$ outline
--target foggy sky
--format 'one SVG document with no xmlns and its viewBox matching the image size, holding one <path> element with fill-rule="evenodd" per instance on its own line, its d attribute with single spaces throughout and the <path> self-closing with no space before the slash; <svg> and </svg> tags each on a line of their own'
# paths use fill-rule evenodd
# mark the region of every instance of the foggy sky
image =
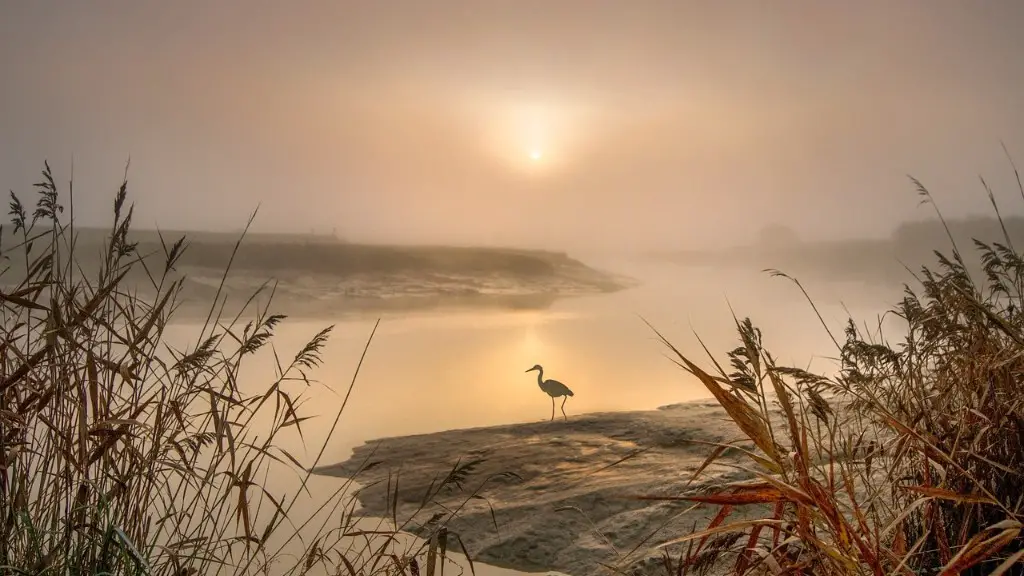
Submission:
<svg viewBox="0 0 1024 576">
<path fill-rule="evenodd" d="M 785 223 L 810 238 L 886 235 L 900 219 L 926 217 L 904 175 L 913 174 L 930 186 L 948 214 L 986 211 L 977 175 L 985 174 L 1010 214 L 1024 211 L 999 141 L 1024 165 L 1024 5 L 1014 0 L 783 1 L 499 0 L 175 0 L 167 3 L 130 0 L 0 0 L 0 187 L 28 194 L 46 158 L 65 181 L 74 160 L 77 217 L 84 223 L 105 223 L 127 159 L 138 226 L 237 230 L 259 203 L 258 229 L 330 232 L 365 241 L 511 244 L 556 247 L 684 247 L 745 241 L 767 223 Z M 534 147 L 544 150 L 541 162 L 528 161 Z"/>
</svg>

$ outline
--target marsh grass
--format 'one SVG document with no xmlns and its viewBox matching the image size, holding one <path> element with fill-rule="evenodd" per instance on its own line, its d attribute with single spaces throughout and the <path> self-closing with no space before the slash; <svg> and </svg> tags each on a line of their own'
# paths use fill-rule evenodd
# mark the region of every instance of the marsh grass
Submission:
<svg viewBox="0 0 1024 576">
<path fill-rule="evenodd" d="M 303 463 L 280 442 L 289 433 L 303 438 L 303 424 L 309 417 L 300 410 L 332 329 L 322 329 L 294 354 L 283 357 L 273 344 L 274 331 L 286 318 L 254 303 L 258 294 L 274 295 L 270 284 L 251 296 L 238 314 L 225 318 L 223 289 L 233 255 L 194 344 L 181 350 L 172 346 L 164 333 L 179 303 L 183 277 L 172 272 L 188 247 L 185 238 L 159 242 L 160 249 L 143 254 L 129 238 L 133 209 L 127 202 L 127 177 L 117 191 L 113 208 L 114 219 L 97 266 L 82 267 L 76 247 L 73 185 L 69 185 L 67 215 L 49 165 L 45 166 L 32 210 L 11 192 L 11 230 L 0 254 L 0 574 L 308 574 L 405 574 L 428 558 L 427 573 L 446 561 L 446 514 L 432 519 L 424 540 L 401 545 L 400 533 L 413 518 L 388 522 L 362 518 L 356 508 L 351 480 L 341 482 L 327 494 L 310 494 L 310 475 L 322 458 L 355 383 L 358 366 L 328 434 L 312 462 Z M 240 367 L 256 353 L 272 353 L 276 370 L 256 392 L 240 382 Z M 295 477 L 293 494 L 271 493 L 269 478 L 288 473 Z M 313 513 L 300 515 L 299 498 L 314 499 Z M 139 272 L 148 284 L 143 291 L 125 279 Z M 449 489 L 452 482 L 441 482 L 431 490 Z"/>
<path fill-rule="evenodd" d="M 662 336 L 680 366 L 698 378 L 725 409 L 752 448 L 744 451 L 746 479 L 669 498 L 718 509 L 712 521 L 688 536 L 661 545 L 665 567 L 670 574 L 727 573 L 817 574 L 821 575 L 1022 574 L 1024 491 L 1020 489 L 1024 474 L 1024 259 L 1005 228 L 1003 242 L 973 242 L 982 262 L 982 275 L 971 271 L 951 233 L 951 256 L 936 251 L 937 265 L 923 268 L 916 276 L 917 290 L 906 285 L 903 299 L 891 311 L 903 328 L 899 339 L 888 338 L 881 329 L 860 329 L 851 319 L 836 342 L 839 370 L 828 377 L 778 365 L 763 343 L 760 331 L 748 319 L 736 321 L 741 344 L 729 354 L 728 369 L 713 361 L 714 369 L 704 370 Z M 934 206 L 929 190 L 913 179 L 922 202 Z M 1003 219 L 990 188 L 985 190 L 1000 223 Z M 722 444 L 704 464 L 717 460 L 728 445 Z"/>
</svg>

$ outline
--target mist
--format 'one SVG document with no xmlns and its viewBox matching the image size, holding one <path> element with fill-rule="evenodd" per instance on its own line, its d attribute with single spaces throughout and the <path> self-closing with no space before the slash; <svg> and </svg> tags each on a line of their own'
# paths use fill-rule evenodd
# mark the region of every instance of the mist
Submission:
<svg viewBox="0 0 1024 576">
<path fill-rule="evenodd" d="M 104 225 L 127 160 L 139 227 L 237 231 L 258 205 L 257 231 L 330 232 L 360 242 L 494 244 L 567 249 L 697 247 L 748 241 L 766 224 L 787 224 L 805 238 L 885 237 L 902 221 L 921 216 L 907 173 L 923 179 L 951 216 L 984 210 L 979 173 L 1008 201 L 1005 211 L 1022 212 L 1001 142 L 1014 154 L 1023 154 L 1024 40 L 1024 6 L 1009 0 L 972 4 L 950 1 L 836 3 L 540 1 L 339 2 L 191 1 L 142 5 L 129 0 L 0 2 L 0 133 L 0 171 L 8 188 L 27 191 L 47 158 L 64 182 L 74 173 L 76 219 Z M 531 164 L 534 148 L 545 155 Z"/>
<path fill-rule="evenodd" d="M 1016 168 L 1024 165 L 1024 3 L 1013 0 L 798 1 L 580 0 L 174 0 L 0 0 L 0 176 L 9 206 L 0 230 L 0 518 L 0 560 L 0 564 L 27 572 L 158 574 L 433 574 L 437 563 L 484 576 L 570 574 L 755 573 L 974 573 L 983 566 L 1019 575 L 1024 543 L 1018 471 L 1024 461 L 1020 375 L 1024 368 L 1024 193 Z"/>
</svg>

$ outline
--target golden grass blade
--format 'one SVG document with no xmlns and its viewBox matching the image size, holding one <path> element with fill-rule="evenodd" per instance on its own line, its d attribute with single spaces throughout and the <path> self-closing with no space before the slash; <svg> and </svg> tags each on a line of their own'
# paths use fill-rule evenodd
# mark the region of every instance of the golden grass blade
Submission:
<svg viewBox="0 0 1024 576">
<path fill-rule="evenodd" d="M 698 378 L 715 397 L 732 419 L 755 444 L 770 458 L 769 469 L 777 473 L 782 471 L 781 460 L 778 453 L 776 445 L 760 415 L 745 402 L 722 388 L 715 379 L 695 365 L 667 340 L 664 336 L 648 323 L 651 328 L 666 346 L 668 346 L 685 365 L 687 370 Z"/>
<path fill-rule="evenodd" d="M 806 462 L 807 451 L 807 447 L 800 433 L 801 427 L 798 423 L 791 397 L 783 381 L 772 365 L 768 368 L 768 376 L 785 415 L 790 433 L 793 448 L 798 454 L 802 456 L 798 461 L 802 463 Z M 800 474 L 806 476 L 807 474 L 806 465 L 801 465 Z"/>
<path fill-rule="evenodd" d="M 687 487 L 693 483 L 708 466 L 719 458 L 728 450 L 733 447 L 723 444 L 715 447 L 713 451 L 708 455 L 691 475 L 686 484 Z"/>
<path fill-rule="evenodd" d="M 780 529 L 784 529 L 786 523 L 780 520 L 758 519 L 753 520 L 739 521 L 725 525 L 694 532 L 678 538 L 671 539 L 656 546 L 657 549 L 665 548 L 671 546 L 714 535 L 731 532 L 739 532 L 756 526 L 775 527 Z"/>
<path fill-rule="evenodd" d="M 731 506 L 735 505 L 762 504 L 793 501 L 779 489 L 767 483 L 754 486 L 746 486 L 716 493 L 703 495 L 681 496 L 636 496 L 637 500 L 658 501 L 682 501 Z"/>
<path fill-rule="evenodd" d="M 903 486 L 902 489 L 909 491 L 919 493 L 937 499 L 946 500 L 963 504 L 971 503 L 976 504 L 983 504 L 996 505 L 996 502 L 991 498 L 987 496 L 978 494 L 966 494 L 936 487 L 926 486 Z"/>
</svg>

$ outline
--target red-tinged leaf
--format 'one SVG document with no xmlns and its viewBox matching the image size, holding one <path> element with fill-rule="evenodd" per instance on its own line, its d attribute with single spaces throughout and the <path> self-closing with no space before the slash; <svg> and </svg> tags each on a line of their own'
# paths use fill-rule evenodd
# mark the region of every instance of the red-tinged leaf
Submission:
<svg viewBox="0 0 1024 576">
<path fill-rule="evenodd" d="M 691 533 L 686 535 L 657 545 L 656 548 L 660 549 L 674 545 L 698 539 L 717 534 L 742 531 L 755 526 L 764 526 L 782 528 L 785 524 L 782 520 L 756 519 L 755 520 L 741 521 L 736 522 L 714 528 Z"/>
<path fill-rule="evenodd" d="M 902 528 L 902 526 L 898 526 L 891 548 L 893 552 L 897 557 L 902 558 L 907 554 L 907 544 L 905 532 Z"/>
<path fill-rule="evenodd" d="M 736 565 L 736 574 L 745 574 L 747 569 L 751 563 L 754 550 L 757 545 L 763 526 L 755 526 L 751 530 L 744 550 L 738 555 Z M 783 516 L 786 502 L 777 502 L 774 507 L 773 520 L 780 520 Z M 777 547 L 780 531 L 776 528 L 774 531 L 774 541 L 772 548 Z"/>
<path fill-rule="evenodd" d="M 935 534 L 941 560 L 945 564 L 951 563 L 953 558 L 953 554 L 948 541 L 944 523 L 942 522 L 941 511 L 934 501 L 929 501 L 928 507 L 931 525 L 936 527 Z"/>
<path fill-rule="evenodd" d="M 685 485 L 688 486 L 697 479 L 702 472 L 713 462 L 717 459 L 727 450 L 732 447 L 725 445 L 720 445 L 715 447 L 711 454 L 703 461 L 699 467 L 695 470 Z"/>
<path fill-rule="evenodd" d="M 757 477 L 763 481 L 779 490 L 787 497 L 786 500 L 807 506 L 812 508 L 817 506 L 818 502 L 808 494 L 800 489 L 780 481 L 770 476 L 756 472 Z"/>
<path fill-rule="evenodd" d="M 722 493 L 696 496 L 684 498 L 688 501 L 724 505 L 736 505 L 763 504 L 793 501 L 777 488 L 769 485 L 762 485 L 754 487 L 741 489 L 731 493 Z"/>
<path fill-rule="evenodd" d="M 789 501 L 777 490 L 769 489 L 761 492 L 743 492 L 736 494 L 722 494 L 703 496 L 697 496 L 685 499 L 690 501 L 710 504 L 725 505 L 738 505 L 761 504 L 774 503 L 782 501 Z"/>
<path fill-rule="evenodd" d="M 940 488 L 928 486 L 904 486 L 906 490 L 922 494 L 933 498 L 952 501 L 960 503 L 978 503 L 995 505 L 996 503 L 990 498 L 986 496 L 978 494 L 964 494 Z"/>
<path fill-rule="evenodd" d="M 712 530 L 721 525 L 732 511 L 732 506 L 726 505 L 721 507 L 715 517 L 709 524 L 707 529 Z M 696 549 L 696 554 L 699 554 L 710 535 L 710 533 L 699 540 Z"/>
</svg>

